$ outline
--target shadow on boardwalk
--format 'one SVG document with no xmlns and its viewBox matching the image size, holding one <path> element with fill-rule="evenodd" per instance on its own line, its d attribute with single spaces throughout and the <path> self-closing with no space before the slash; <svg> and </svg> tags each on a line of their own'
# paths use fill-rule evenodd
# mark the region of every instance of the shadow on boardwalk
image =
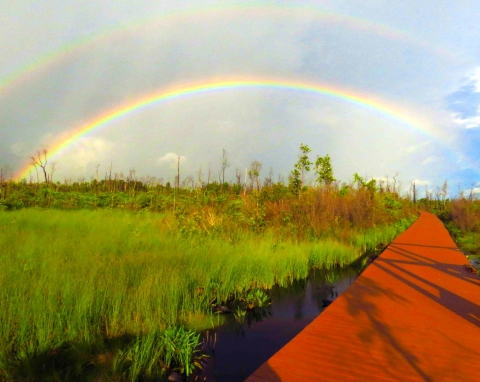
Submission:
<svg viewBox="0 0 480 382">
<path fill-rule="evenodd" d="M 357 281 L 356 287 L 354 293 L 344 293 L 347 303 L 348 314 L 353 318 L 357 319 L 361 316 L 370 322 L 357 332 L 357 336 L 367 348 L 369 344 L 373 344 L 377 339 L 381 338 L 384 343 L 382 350 L 386 359 L 391 360 L 392 366 L 399 354 L 420 375 L 425 382 L 433 380 L 419 367 L 417 358 L 408 348 L 404 346 L 397 340 L 395 335 L 381 311 L 372 300 L 372 298 L 384 300 L 388 299 L 400 304 L 404 305 L 404 309 L 408 309 L 409 301 L 398 294 L 391 288 L 385 288 L 376 282 L 366 278 Z M 395 373 L 390 376 L 395 379 Z"/>
<path fill-rule="evenodd" d="M 406 284 L 410 287 L 436 302 L 476 326 L 480 328 L 480 309 L 479 305 L 464 298 L 444 287 L 403 268 L 401 265 L 411 265 L 429 267 L 446 275 L 474 285 L 480 288 L 480 280 L 477 275 L 467 270 L 464 265 L 440 263 L 425 257 L 417 253 L 406 250 L 400 247 L 399 243 L 389 246 L 389 250 L 405 257 L 412 259 L 414 261 L 405 261 L 380 258 L 375 262 L 375 266 Z M 427 285 L 437 290 L 439 295 L 431 294 L 424 288 L 415 283 L 415 280 Z M 390 270 L 383 265 L 388 263 Z M 395 268 L 395 272 L 391 268 Z"/>
</svg>

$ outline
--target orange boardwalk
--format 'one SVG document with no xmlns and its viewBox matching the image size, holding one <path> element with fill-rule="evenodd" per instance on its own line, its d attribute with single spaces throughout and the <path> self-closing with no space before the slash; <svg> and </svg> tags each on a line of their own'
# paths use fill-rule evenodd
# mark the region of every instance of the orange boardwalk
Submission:
<svg viewBox="0 0 480 382">
<path fill-rule="evenodd" d="M 247 382 L 284 381 L 480 381 L 480 278 L 467 269 L 468 261 L 458 249 L 440 221 L 433 214 L 423 213 L 418 220 L 392 243 L 362 274 L 356 281 L 317 318 L 298 335 L 250 376 Z"/>
</svg>

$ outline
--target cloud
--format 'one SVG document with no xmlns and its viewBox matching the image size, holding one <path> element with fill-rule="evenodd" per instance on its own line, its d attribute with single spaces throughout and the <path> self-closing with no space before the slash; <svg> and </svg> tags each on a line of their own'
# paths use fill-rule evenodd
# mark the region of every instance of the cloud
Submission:
<svg viewBox="0 0 480 382">
<path fill-rule="evenodd" d="M 22 158 L 32 154 L 29 150 L 28 144 L 27 143 L 23 141 L 12 143 L 10 147 L 13 154 Z"/>
<path fill-rule="evenodd" d="M 114 151 L 115 146 L 113 143 L 101 138 L 83 138 L 70 147 L 69 147 L 65 153 L 51 158 L 49 163 L 57 163 L 58 174 L 70 178 L 79 175 L 85 176 L 90 174 L 87 172 L 93 169 L 92 168 L 100 163 L 105 163 Z"/>
<path fill-rule="evenodd" d="M 431 145 L 432 142 L 430 141 L 424 141 L 424 142 L 410 146 L 404 149 L 404 152 L 409 154 L 414 153 L 426 148 L 426 147 Z"/>
<path fill-rule="evenodd" d="M 428 157 L 424 160 L 423 160 L 421 164 L 424 165 L 437 162 L 439 161 L 439 158 L 435 156 L 430 156 Z"/>
<path fill-rule="evenodd" d="M 476 128 L 480 126 L 480 67 L 476 67 L 466 78 L 466 84 L 462 86 L 456 91 L 448 95 L 445 100 L 446 100 L 448 109 L 452 112 L 451 116 L 453 121 L 457 126 L 465 128 Z"/>
<path fill-rule="evenodd" d="M 177 154 L 173 152 L 170 152 L 157 159 L 157 164 L 161 165 L 166 164 L 168 164 L 170 168 L 175 169 L 177 168 L 179 157 L 180 159 L 180 163 L 183 163 L 187 161 L 187 157 Z"/>
<path fill-rule="evenodd" d="M 416 185 L 416 187 L 423 186 L 427 186 L 431 184 L 431 181 L 428 180 L 416 179 L 411 182 L 411 183 Z"/>
<path fill-rule="evenodd" d="M 475 91 L 478 93 L 480 93 L 480 67 L 476 67 L 478 68 L 475 68 L 470 76 L 469 76 L 471 81 L 474 83 L 475 87 Z"/>
<path fill-rule="evenodd" d="M 453 114 L 452 117 L 453 122 L 458 126 L 463 127 L 466 129 L 475 128 L 479 127 L 480 125 L 480 115 L 474 116 L 475 117 L 465 118 L 461 118 L 457 116 L 459 115 Z M 479 107 L 478 112 L 480 114 L 480 109 Z"/>
<path fill-rule="evenodd" d="M 98 138 L 83 138 L 78 144 L 76 149 L 72 150 L 72 153 L 69 154 L 70 158 L 76 162 L 79 166 L 84 167 L 90 164 L 97 162 L 113 149 L 113 144 L 102 139 Z"/>
</svg>

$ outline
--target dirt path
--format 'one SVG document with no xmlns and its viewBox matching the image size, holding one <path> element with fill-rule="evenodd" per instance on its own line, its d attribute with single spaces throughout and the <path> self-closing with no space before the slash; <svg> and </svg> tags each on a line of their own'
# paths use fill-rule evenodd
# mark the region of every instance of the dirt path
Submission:
<svg viewBox="0 0 480 382">
<path fill-rule="evenodd" d="M 467 269 L 468 261 L 456 246 L 441 222 L 432 214 L 422 213 L 418 220 L 386 249 L 338 299 L 298 335 L 250 376 L 247 382 L 270 381 L 480 381 L 480 278 Z"/>
</svg>

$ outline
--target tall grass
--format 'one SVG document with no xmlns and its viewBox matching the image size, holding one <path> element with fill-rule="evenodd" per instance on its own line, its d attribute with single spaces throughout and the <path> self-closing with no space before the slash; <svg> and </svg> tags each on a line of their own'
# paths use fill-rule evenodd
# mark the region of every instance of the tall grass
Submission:
<svg viewBox="0 0 480 382">
<path fill-rule="evenodd" d="M 0 260 L 2 267 L 0 274 L 0 367 L 4 376 L 27 375 L 42 367 L 40 360 L 50 359 L 68 345 L 69 358 L 73 350 L 86 346 L 81 365 L 62 375 L 61 380 L 76 380 L 89 368 L 98 368 L 106 362 L 110 371 L 117 370 L 117 375 L 132 379 L 157 373 L 171 365 L 168 361 L 167 343 L 165 335 L 172 328 L 202 329 L 214 325 L 216 318 L 211 312 L 211 303 L 221 303 L 244 294 L 253 288 L 270 288 L 276 283 L 284 286 L 295 279 L 307 277 L 309 269 L 348 264 L 355 260 L 366 248 L 390 241 L 411 222 L 406 220 L 397 225 L 357 233 L 344 242 L 334 238 L 300 242 L 282 238 L 266 231 L 262 237 L 248 231 L 238 233 L 234 242 L 207 235 L 186 235 L 178 229 L 172 214 L 132 213 L 115 210 L 69 211 L 26 209 L 0 213 Z M 99 352 L 91 350 L 98 345 Z"/>
</svg>

